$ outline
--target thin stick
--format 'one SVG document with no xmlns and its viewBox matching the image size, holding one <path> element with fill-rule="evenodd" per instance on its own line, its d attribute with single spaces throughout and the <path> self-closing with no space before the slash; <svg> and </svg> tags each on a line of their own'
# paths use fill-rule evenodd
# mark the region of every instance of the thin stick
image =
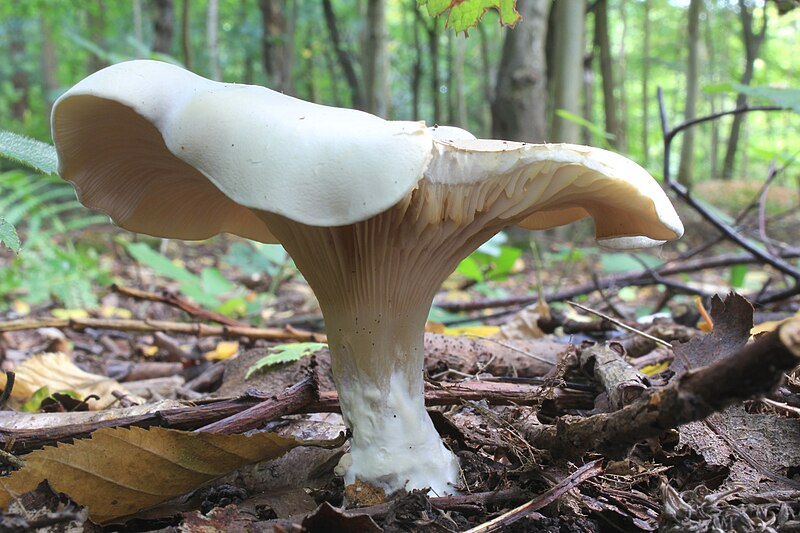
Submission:
<svg viewBox="0 0 800 533">
<path fill-rule="evenodd" d="M 575 488 L 585 481 L 601 474 L 603 470 L 602 459 L 597 459 L 583 466 L 546 492 L 526 503 L 501 515 L 490 521 L 468 530 L 464 533 L 488 533 L 500 530 L 555 501 L 567 492 Z"/>
<path fill-rule="evenodd" d="M 660 345 L 671 349 L 672 348 L 671 344 L 656 337 L 648 334 L 600 312 L 589 308 L 572 301 L 567 301 L 568 304 L 595 315 L 614 324 L 622 329 L 641 336 L 650 340 Z"/>
</svg>

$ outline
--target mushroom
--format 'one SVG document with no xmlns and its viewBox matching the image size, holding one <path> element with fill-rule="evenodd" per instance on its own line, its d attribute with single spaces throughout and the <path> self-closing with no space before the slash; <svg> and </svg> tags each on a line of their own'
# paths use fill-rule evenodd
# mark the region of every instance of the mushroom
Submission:
<svg viewBox="0 0 800 533">
<path fill-rule="evenodd" d="M 363 112 L 311 104 L 261 87 L 213 82 L 166 63 L 135 61 L 113 65 L 86 78 L 60 97 L 53 108 L 52 127 L 62 176 L 73 183 L 83 204 L 106 212 L 120 227 L 161 237 L 199 240 L 224 231 L 264 242 L 281 242 L 316 294 L 326 322 L 334 376 L 345 422 L 352 432 L 350 459 L 344 464 L 346 484 L 360 480 L 389 492 L 427 487 L 437 494 L 455 493 L 460 473 L 455 455 L 443 445 L 425 409 L 423 391 L 423 331 L 434 294 L 458 262 L 507 225 L 540 230 L 592 216 L 598 241 L 610 247 L 626 248 L 656 245 L 680 237 L 684 228 L 664 192 L 645 170 L 622 156 L 595 148 L 565 144 L 533 144 L 477 139 L 460 128 L 428 128 L 421 122 L 386 121 Z"/>
</svg>

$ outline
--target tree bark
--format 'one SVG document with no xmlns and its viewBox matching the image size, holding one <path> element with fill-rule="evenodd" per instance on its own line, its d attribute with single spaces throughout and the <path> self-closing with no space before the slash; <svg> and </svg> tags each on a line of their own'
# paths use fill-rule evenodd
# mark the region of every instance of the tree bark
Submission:
<svg viewBox="0 0 800 533">
<path fill-rule="evenodd" d="M 219 81 L 222 77 L 219 62 L 218 32 L 219 22 L 219 0 L 208 0 L 207 7 L 206 29 L 208 58 L 209 64 L 209 72 L 211 79 Z"/>
<path fill-rule="evenodd" d="M 585 6 L 585 0 L 563 0 L 555 3 L 556 14 L 555 18 L 556 28 L 555 42 L 554 89 L 554 107 L 556 111 L 562 110 L 573 115 L 580 115 L 580 95 L 582 66 L 584 47 L 583 37 L 585 33 L 585 22 L 584 18 Z M 553 123 L 552 141 L 578 143 L 580 138 L 580 126 L 575 122 L 555 115 Z"/>
<path fill-rule="evenodd" d="M 89 37 L 90 41 L 102 49 L 105 47 L 103 36 L 104 29 L 106 25 L 106 18 L 105 3 L 97 0 L 86 5 L 87 21 Z M 90 53 L 88 59 L 87 71 L 91 73 L 106 67 L 109 63 L 103 58 L 94 53 Z"/>
<path fill-rule="evenodd" d="M 387 54 L 388 40 L 388 32 L 386 22 L 386 0 L 367 0 L 367 16 L 362 54 L 362 71 L 366 110 L 381 117 L 387 118 L 389 109 L 388 86 L 388 58 Z"/>
<path fill-rule="evenodd" d="M 439 30 L 438 17 L 428 21 L 417 8 L 415 11 L 419 21 L 425 29 L 428 39 L 428 55 L 430 62 L 431 75 L 430 80 L 431 99 L 433 111 L 432 124 L 443 124 L 443 113 L 441 89 L 441 81 L 439 69 L 440 62 L 439 57 Z"/>
<path fill-rule="evenodd" d="M 181 30 L 181 46 L 184 66 L 191 71 L 192 65 L 190 32 L 190 0 L 183 0 L 182 5 Z"/>
<path fill-rule="evenodd" d="M 752 80 L 754 72 L 754 64 L 765 37 L 768 24 L 767 8 L 763 8 L 763 16 L 761 29 L 756 33 L 753 26 L 754 19 L 753 14 L 754 9 L 749 8 L 745 0 L 739 0 L 739 12 L 742 28 L 742 38 L 746 56 L 745 69 L 740 81 L 742 85 L 749 85 Z M 724 160 L 722 174 L 722 179 L 732 179 L 739 139 L 745 119 L 745 113 L 735 114 L 732 123 Z M 740 107 L 747 105 L 747 96 L 739 93 L 735 106 Z"/>
<path fill-rule="evenodd" d="M 41 65 L 42 81 L 47 108 L 47 114 L 49 115 L 54 101 L 53 96 L 59 88 L 57 72 L 57 62 L 56 45 L 53 36 L 52 26 L 48 20 L 46 15 L 40 15 L 40 28 L 42 40 L 41 59 Z"/>
<path fill-rule="evenodd" d="M 288 20 L 285 12 L 289 2 L 278 0 L 259 0 L 262 22 L 262 51 L 264 68 L 270 80 L 271 87 L 278 91 L 289 94 L 294 94 L 293 65 L 293 50 L 294 32 L 297 9 L 297 2 L 292 3 L 292 11 Z"/>
<path fill-rule="evenodd" d="M 643 158 L 643 164 L 646 168 L 649 163 L 649 124 L 650 92 L 649 83 L 651 63 L 650 18 L 650 2 L 646 1 L 642 3 L 643 7 L 643 43 L 642 60 L 643 64 L 642 69 L 642 131 L 641 138 Z"/>
<path fill-rule="evenodd" d="M 611 134 L 610 144 L 618 149 L 622 134 L 618 118 L 618 106 L 616 100 L 612 56 L 608 25 L 608 5 L 607 0 L 597 0 L 594 7 L 594 48 L 598 51 L 602 81 L 603 102 L 605 121 L 605 131 Z M 591 116 L 586 118 L 591 120 Z"/>
<path fill-rule="evenodd" d="M 464 83 L 464 65 L 466 46 L 466 37 L 455 33 L 456 32 L 449 33 L 450 44 L 452 48 L 449 86 L 450 90 L 448 93 L 450 97 L 450 124 L 462 128 L 467 128 L 467 112 Z"/>
<path fill-rule="evenodd" d="M 153 33 L 152 50 L 153 52 L 167 55 L 171 54 L 173 36 L 174 34 L 174 4 L 173 0 L 154 0 L 153 4 L 155 9 L 152 14 Z"/>
<path fill-rule="evenodd" d="M 352 107 L 359 109 L 365 109 L 365 105 L 360 84 L 353 61 L 351 57 L 344 48 L 338 30 L 338 26 L 331 0 L 322 0 L 322 4 L 326 23 L 332 45 L 336 53 L 337 59 L 347 81 L 350 90 Z"/>
<path fill-rule="evenodd" d="M 691 0 L 688 11 L 688 60 L 686 74 L 686 91 L 684 115 L 684 120 L 688 121 L 696 117 L 697 105 L 699 94 L 699 88 L 701 41 L 699 27 L 703 0 Z M 695 128 L 689 128 L 683 132 L 678 179 L 685 184 L 690 184 L 693 179 L 694 165 L 694 150 Z"/>
<path fill-rule="evenodd" d="M 524 19 L 512 30 L 506 33 L 501 61 L 497 72 L 495 97 L 492 103 L 492 137 L 518 141 L 535 142 L 544 142 L 547 138 L 546 128 L 547 78 L 545 47 L 548 16 L 551 3 L 547 0 L 519 0 L 516 7 Z M 580 82 L 575 87 L 580 88 Z"/>
</svg>

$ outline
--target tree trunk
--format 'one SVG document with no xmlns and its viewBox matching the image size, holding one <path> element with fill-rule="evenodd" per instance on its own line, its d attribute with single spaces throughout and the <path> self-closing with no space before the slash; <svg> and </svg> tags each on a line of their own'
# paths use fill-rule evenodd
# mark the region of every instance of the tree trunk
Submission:
<svg viewBox="0 0 800 533">
<path fill-rule="evenodd" d="M 367 16 L 362 54 L 362 69 L 364 93 L 367 111 L 387 119 L 389 110 L 388 85 L 388 57 L 387 53 L 388 41 L 388 32 L 386 22 L 386 0 L 367 0 Z"/>
<path fill-rule="evenodd" d="M 293 47 L 295 22 L 297 13 L 297 0 L 293 3 L 290 18 L 287 19 L 285 9 L 288 3 L 284 0 L 259 0 L 258 4 L 261 12 L 262 22 L 262 51 L 264 68 L 270 80 L 270 84 L 273 89 L 288 94 L 294 94 L 293 65 L 294 52 Z"/>
<path fill-rule="evenodd" d="M 464 82 L 464 66 L 466 47 L 466 36 L 460 35 L 452 31 L 449 35 L 450 42 L 454 49 L 451 58 L 450 82 L 449 83 L 450 90 L 448 94 L 451 96 L 451 108 L 450 123 L 455 126 L 463 128 L 467 128 L 467 111 Z"/>
<path fill-rule="evenodd" d="M 584 0 L 562 0 L 555 3 L 556 15 L 556 21 L 554 79 L 554 107 L 556 111 L 561 110 L 576 116 L 580 116 L 580 98 L 582 67 L 584 52 L 584 46 L 583 37 L 585 33 L 585 22 L 584 18 L 585 4 Z M 578 143 L 580 138 L 580 126 L 575 122 L 556 115 L 553 123 L 552 141 Z"/>
<path fill-rule="evenodd" d="M 192 65 L 190 32 L 190 0 L 183 0 L 182 5 L 181 30 L 181 46 L 184 66 L 191 71 Z"/>
<path fill-rule="evenodd" d="M 47 19 L 46 15 L 40 15 L 40 28 L 42 40 L 41 59 L 41 65 L 42 81 L 47 109 L 47 115 L 49 116 L 54 100 L 54 96 L 59 87 L 57 72 L 57 58 L 55 41 L 53 37 L 52 26 Z"/>
<path fill-rule="evenodd" d="M 87 4 L 86 7 L 88 31 L 90 41 L 101 49 L 105 48 L 103 35 L 106 24 L 106 16 L 105 5 L 102 1 L 97 0 Z M 90 53 L 88 59 L 87 72 L 92 73 L 102 69 L 110 64 L 103 58 L 94 53 Z"/>
<path fill-rule="evenodd" d="M 744 85 L 749 85 L 752 80 L 754 72 L 754 64 L 766 34 L 768 18 L 766 6 L 763 10 L 763 17 L 761 29 L 755 33 L 753 26 L 753 12 L 744 0 L 739 0 L 739 12 L 742 28 L 742 37 L 746 55 L 745 69 L 740 82 Z M 734 114 L 724 160 L 722 174 L 722 179 L 732 179 L 740 134 L 742 129 L 746 113 Z M 747 96 L 739 93 L 736 103 L 737 108 L 747 105 Z"/>
<path fill-rule="evenodd" d="M 493 80 L 496 81 L 496 76 L 492 76 L 492 65 L 490 60 L 489 45 L 489 40 L 486 33 L 486 28 L 484 24 L 478 24 L 477 28 L 478 30 L 480 45 L 480 56 L 482 73 L 481 80 L 481 86 L 483 97 L 485 102 L 494 102 L 494 91 Z M 488 136 L 492 126 L 492 111 L 491 106 L 482 105 L 480 107 L 481 117 L 481 137 Z"/>
<path fill-rule="evenodd" d="M 153 31 L 152 52 L 168 55 L 171 54 L 173 36 L 174 34 L 174 4 L 173 0 L 154 0 L 153 4 L 155 8 L 152 14 Z"/>
<path fill-rule="evenodd" d="M 431 75 L 430 79 L 431 99 L 433 111 L 433 115 L 431 124 L 443 124 L 443 115 L 441 89 L 441 81 L 439 69 L 440 62 L 439 57 L 439 18 L 434 18 L 429 21 L 424 17 L 418 8 L 415 12 L 418 19 L 425 29 L 428 39 L 428 55 L 430 62 Z"/>
<path fill-rule="evenodd" d="M 650 18 L 650 2 L 646 1 L 642 3 L 644 12 L 643 19 L 642 82 L 642 131 L 641 136 L 643 159 L 643 164 L 646 168 L 649 163 L 649 126 L 650 92 L 649 83 L 651 63 Z"/>
<path fill-rule="evenodd" d="M 496 138 L 530 142 L 543 142 L 547 139 L 546 128 L 547 80 L 545 49 L 548 15 L 551 2 L 547 0 L 519 0 L 516 7 L 524 19 L 513 30 L 506 33 L 501 61 L 497 72 L 495 97 L 492 103 L 492 136 Z M 580 89 L 580 83 L 576 83 L 576 88 Z"/>
<path fill-rule="evenodd" d="M 9 55 L 6 59 L 11 65 L 11 82 L 16 98 L 11 101 L 11 116 L 20 121 L 24 120 L 29 104 L 30 82 L 29 75 L 26 69 L 26 40 L 23 30 L 23 19 L 15 16 L 7 19 L 7 24 L 9 43 Z"/>
<path fill-rule="evenodd" d="M 209 71 L 211 79 L 219 81 L 222 77 L 219 62 L 218 30 L 219 24 L 219 0 L 208 0 L 206 25 L 207 35 L 207 44 L 209 67 Z"/>
<path fill-rule="evenodd" d="M 605 131 L 611 134 L 610 144 L 617 149 L 622 135 L 617 113 L 618 107 L 614 93 L 615 89 L 613 70 L 613 63 L 608 25 L 608 9 L 607 0 L 597 0 L 594 7 L 594 48 L 598 52 L 602 84 L 603 102 L 605 121 Z M 591 120 L 591 116 L 587 116 L 587 120 Z"/>
<path fill-rule="evenodd" d="M 691 0 L 688 11 L 688 60 L 686 74 L 686 91 L 684 115 L 684 120 L 690 120 L 696 117 L 697 103 L 699 95 L 700 57 L 701 42 L 699 29 L 702 0 Z M 682 133 L 683 137 L 678 174 L 678 179 L 688 185 L 693 181 L 695 128 L 689 128 Z"/>
<path fill-rule="evenodd" d="M 336 52 L 337 59 L 346 79 L 350 89 L 352 107 L 359 109 L 365 109 L 365 105 L 358 77 L 351 57 L 344 48 L 339 35 L 337 21 L 332 5 L 331 0 L 322 0 L 323 9 L 328 30 L 332 46 Z"/>
<path fill-rule="evenodd" d="M 414 57 L 410 82 L 410 86 L 412 97 L 412 119 L 416 120 L 421 117 L 420 100 L 421 102 L 421 86 L 423 71 L 423 66 L 422 61 L 423 53 L 419 28 L 420 23 L 414 14 L 417 10 L 416 0 L 412 0 L 412 17 L 410 23 L 413 29 Z"/>
<path fill-rule="evenodd" d="M 132 12 L 134 32 L 134 36 L 138 43 L 144 43 L 143 22 L 143 17 L 142 0 L 132 0 Z"/>
</svg>

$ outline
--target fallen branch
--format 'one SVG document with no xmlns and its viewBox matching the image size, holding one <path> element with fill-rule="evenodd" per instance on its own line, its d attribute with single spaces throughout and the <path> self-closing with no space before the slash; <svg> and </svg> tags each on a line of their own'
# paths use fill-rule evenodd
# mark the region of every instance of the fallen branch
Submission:
<svg viewBox="0 0 800 533">
<path fill-rule="evenodd" d="M 327 342 L 327 337 L 323 334 L 290 328 L 259 328 L 248 326 L 217 326 L 195 323 L 187 323 L 158 320 L 107 319 L 101 318 L 73 318 L 69 319 L 49 318 L 35 319 L 31 318 L 0 322 L 0 332 L 6 332 L 28 330 L 49 327 L 81 331 L 89 328 L 150 333 L 160 332 L 191 335 L 201 337 L 217 336 L 226 338 L 246 337 L 252 339 L 283 340 L 292 340 L 306 342 Z"/>
<path fill-rule="evenodd" d="M 199 405 L 167 409 L 150 413 L 124 416 L 97 420 L 98 416 L 114 416 L 107 411 L 63 414 L 71 423 L 42 427 L 41 418 L 34 429 L 21 428 L 13 429 L 0 427 L 0 446 L 15 453 L 25 453 L 42 446 L 66 440 L 88 436 L 95 430 L 108 427 L 149 427 L 156 426 L 187 430 L 195 430 L 204 426 L 209 426 L 216 431 L 227 432 L 226 423 L 215 426 L 210 425 L 252 408 L 246 423 L 234 418 L 239 429 L 257 427 L 287 413 L 339 412 L 338 394 L 334 391 L 322 391 L 316 399 L 301 383 L 302 388 L 277 396 L 264 394 L 252 389 L 240 398 L 214 401 Z M 537 405 L 544 394 L 560 408 L 591 408 L 592 396 L 588 393 L 566 388 L 545 388 L 535 385 L 495 382 L 472 381 L 461 383 L 444 383 L 425 391 L 425 405 L 456 405 L 469 400 L 483 400 L 492 405 Z M 0 416 L 0 426 L 4 422 Z"/>
<path fill-rule="evenodd" d="M 617 411 L 584 418 L 563 416 L 555 426 L 537 426 L 526 429 L 526 435 L 532 446 L 550 451 L 552 456 L 574 458 L 591 449 L 612 458 L 624 456 L 634 444 L 647 438 L 659 436 L 666 431 L 692 421 L 700 420 L 734 403 L 767 394 L 779 384 L 785 372 L 800 364 L 800 319 L 793 319 L 728 357 L 701 368 L 689 371 L 666 387 L 648 390 L 641 398 Z"/>
</svg>

